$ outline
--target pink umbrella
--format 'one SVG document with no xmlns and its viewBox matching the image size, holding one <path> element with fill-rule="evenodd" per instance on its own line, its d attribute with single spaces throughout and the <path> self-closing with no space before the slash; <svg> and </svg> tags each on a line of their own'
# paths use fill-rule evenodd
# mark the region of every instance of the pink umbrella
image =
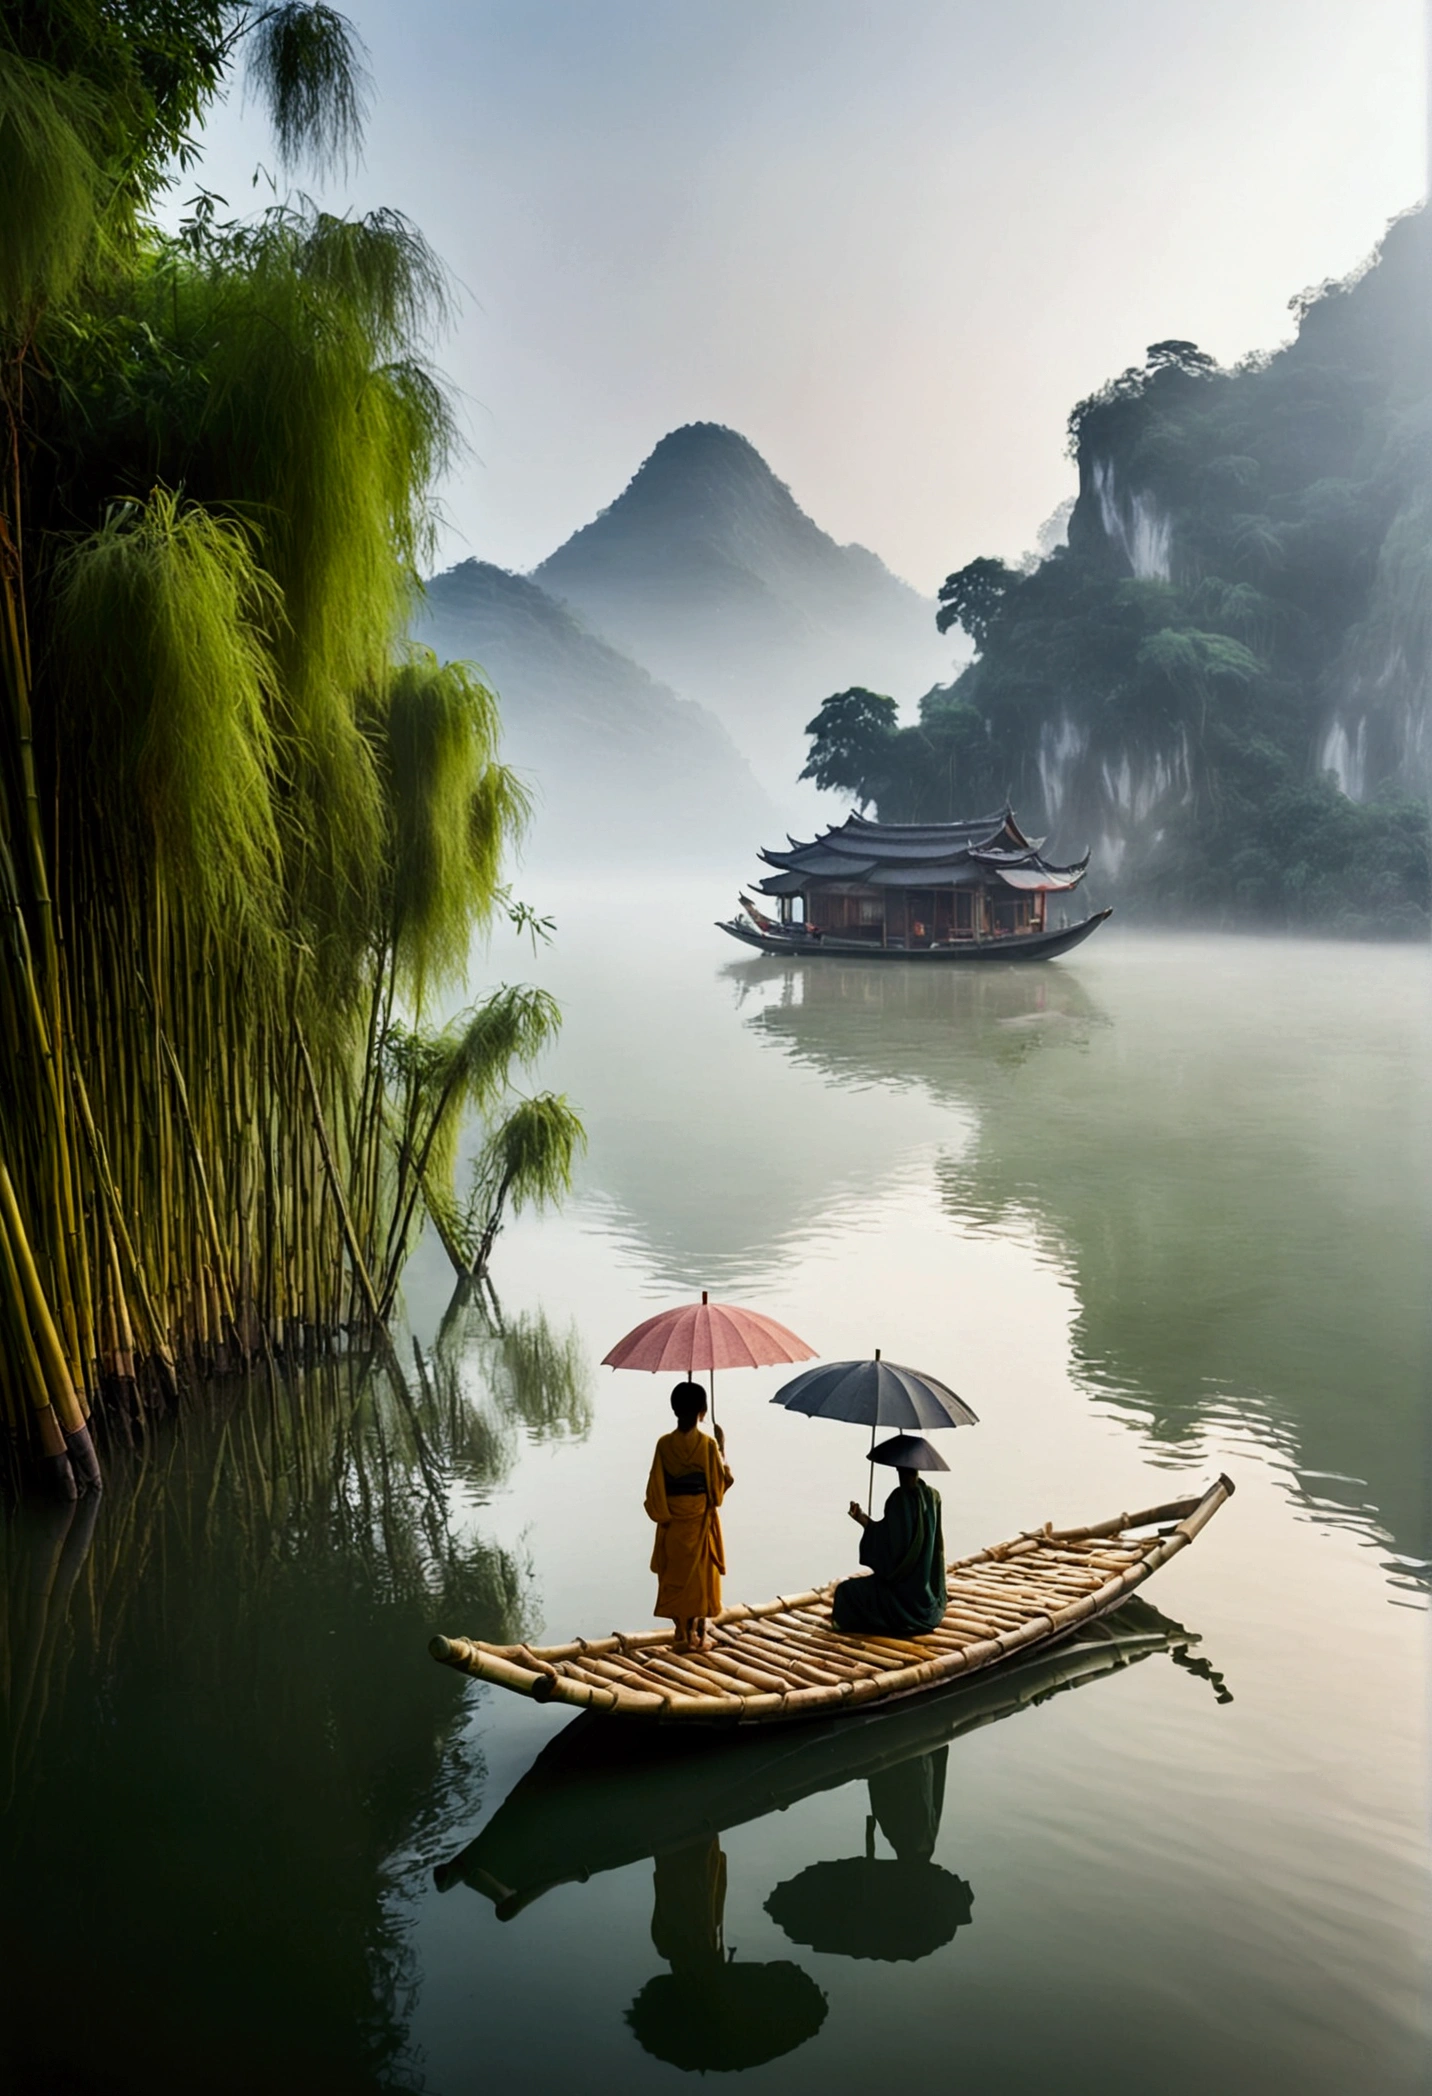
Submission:
<svg viewBox="0 0 1432 2096">
<path fill-rule="evenodd" d="M 815 1358 L 815 1350 L 776 1320 L 746 1308 L 710 1302 L 704 1289 L 700 1303 L 680 1306 L 648 1318 L 623 1337 L 604 1358 L 603 1365 L 660 1373 L 681 1373 L 689 1379 L 699 1370 L 711 1376 L 712 1422 L 715 1426 L 715 1371 L 801 1361 Z"/>
</svg>

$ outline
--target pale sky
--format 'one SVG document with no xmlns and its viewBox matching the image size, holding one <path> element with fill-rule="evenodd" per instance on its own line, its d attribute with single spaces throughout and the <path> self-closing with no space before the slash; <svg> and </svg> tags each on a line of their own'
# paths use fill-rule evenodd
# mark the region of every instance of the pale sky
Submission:
<svg viewBox="0 0 1432 2096">
<path fill-rule="evenodd" d="M 332 209 L 395 205 L 419 223 L 463 287 L 461 315 L 438 360 L 461 391 L 472 453 L 444 491 L 448 554 L 528 569 L 614 497 L 661 434 L 692 419 L 724 422 L 745 433 L 826 531 L 863 542 L 923 590 L 981 551 L 1017 556 L 1074 484 L 1063 432 L 1069 406 L 1164 336 L 1191 337 L 1225 361 L 1287 337 L 1291 294 L 1354 266 L 1424 187 L 1424 43 L 1418 0 L 604 0 L 348 0 L 375 81 L 365 160 L 353 176 L 308 185 Z M 202 179 L 247 211 L 254 165 L 273 162 L 262 114 L 236 97 L 211 123 Z"/>
</svg>

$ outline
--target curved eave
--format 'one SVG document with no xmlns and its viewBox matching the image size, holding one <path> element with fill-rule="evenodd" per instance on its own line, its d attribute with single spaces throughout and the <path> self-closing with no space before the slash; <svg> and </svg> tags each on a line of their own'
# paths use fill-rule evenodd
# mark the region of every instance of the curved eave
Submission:
<svg viewBox="0 0 1432 2096">
<path fill-rule="evenodd" d="M 1008 810 L 997 816 L 982 816 L 966 822 L 939 824 L 880 824 L 853 814 L 842 826 L 830 827 L 808 842 L 788 837 L 788 849 L 760 849 L 759 858 L 782 873 L 799 873 L 815 879 L 860 880 L 878 869 L 913 869 L 917 876 L 907 885 L 928 885 L 927 870 L 959 866 L 973 860 L 992 869 L 1035 865 L 1056 878 L 1073 877 L 1087 864 L 1088 854 L 1073 866 L 1047 867 L 1039 854 L 1044 840 L 1026 837 Z"/>
<path fill-rule="evenodd" d="M 1057 873 L 1051 869 L 1029 868 L 997 869 L 999 880 L 1013 891 L 1025 894 L 1070 892 L 1085 878 L 1082 869 L 1069 874 Z"/>
<path fill-rule="evenodd" d="M 872 871 L 876 863 L 868 854 L 859 858 L 835 853 L 808 854 L 802 857 L 763 854 L 766 863 L 775 865 L 783 871 L 797 873 L 807 878 L 859 881 Z"/>
<path fill-rule="evenodd" d="M 961 830 L 974 834 L 998 835 L 1006 824 L 1006 812 L 967 818 L 958 822 L 942 824 L 891 824 L 874 822 L 853 812 L 842 827 L 849 834 L 868 833 L 883 834 L 907 840 L 937 837 Z"/>
<path fill-rule="evenodd" d="M 970 856 L 979 864 L 999 873 L 1025 869 L 1036 871 L 1045 877 L 1063 880 L 1077 880 L 1087 871 L 1090 855 L 1088 851 L 1077 861 L 1059 867 L 1046 861 L 1036 852 L 1005 853 L 980 850 L 972 850 Z"/>
</svg>

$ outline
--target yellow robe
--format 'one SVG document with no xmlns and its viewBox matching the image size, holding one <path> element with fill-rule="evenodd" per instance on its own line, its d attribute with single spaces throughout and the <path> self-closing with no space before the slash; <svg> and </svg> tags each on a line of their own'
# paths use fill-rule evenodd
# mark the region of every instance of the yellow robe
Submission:
<svg viewBox="0 0 1432 2096">
<path fill-rule="evenodd" d="M 678 1622 L 715 1615 L 721 1608 L 720 1575 L 726 1570 L 720 1518 L 717 1511 L 732 1480 L 714 1440 L 694 1428 L 689 1433 L 673 1432 L 658 1440 L 647 1489 L 645 1509 L 658 1528 L 650 1566 L 659 1582 L 655 1614 Z M 689 1478 L 695 1473 L 703 1479 L 702 1491 L 671 1492 L 668 1481 Z"/>
</svg>

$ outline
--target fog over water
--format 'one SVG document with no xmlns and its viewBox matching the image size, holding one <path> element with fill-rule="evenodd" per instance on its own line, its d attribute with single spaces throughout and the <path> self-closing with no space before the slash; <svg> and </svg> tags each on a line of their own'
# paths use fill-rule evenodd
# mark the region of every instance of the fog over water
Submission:
<svg viewBox="0 0 1432 2096">
<path fill-rule="evenodd" d="M 4 1531 L 4 1737 L 9 1788 L 0 1914 L 40 2055 L 67 2088 L 170 2086 L 203 2047 L 206 2084 L 467 2091 L 673 2085 L 671 2063 L 759 2067 L 763 2087 L 857 2094 L 897 2055 L 906 2071 L 998 2091 L 1143 2089 L 1259 2096 L 1416 2096 L 1427 2060 L 1427 1648 L 1429 965 L 1411 947 L 1100 935 L 1064 964 L 968 970 L 749 957 L 713 929 L 722 882 L 566 884 L 534 867 L 534 898 L 559 920 L 550 950 L 497 941 L 483 975 L 547 982 L 568 1008 L 562 1045 L 542 1075 L 581 1105 L 592 1141 L 571 1203 L 506 1231 L 494 1263 L 500 1322 L 453 1309 L 442 1255 L 426 1244 L 410 1271 L 406 1305 L 420 1348 L 404 1395 L 385 1373 L 326 1371 L 190 1417 L 135 1461 L 116 1456 L 102 1504 Z M 624 1329 L 703 1286 L 787 1320 L 828 1358 L 883 1351 L 948 1379 L 980 1416 L 945 1442 L 944 1525 L 952 1554 L 1047 1519 L 1072 1523 L 1194 1491 L 1225 1469 L 1237 1494 L 1105 1645 L 894 1714 L 677 1762 L 583 1757 L 563 1715 L 436 1669 L 423 1649 L 433 1629 L 511 1640 L 645 1626 L 654 1598 L 642 1494 L 666 1385 L 597 1365 Z M 735 1485 L 724 1508 L 731 1600 L 801 1589 L 851 1568 L 864 1435 L 773 1408 L 776 1369 L 718 1379 Z M 78 1905 L 105 1954 L 77 2006 L 51 1951 Z M 855 1909 L 828 1900 L 813 1938 L 809 1888 L 852 1881 Z M 133 2013 L 157 1961 L 165 1969 L 165 2016 Z"/>
<path fill-rule="evenodd" d="M 795 784 L 807 700 L 898 663 L 932 679 L 934 586 L 977 552 L 1020 553 L 1073 485 L 1063 421 L 1072 402 L 1170 333 L 1230 359 L 1289 333 L 1288 292 L 1353 266 L 1423 186 L 1423 33 L 1417 0 L 1209 0 L 1193 11 L 1129 0 L 768 0 L 356 0 L 377 83 L 364 165 L 316 186 L 326 205 L 408 211 L 461 279 L 463 312 L 441 356 L 465 393 L 474 454 L 451 478 L 428 636 L 491 662 L 538 815 L 513 891 L 553 924 L 550 943 L 499 930 L 435 1022 L 496 983 L 540 984 L 563 1006 L 562 1035 L 530 1082 L 566 1094 L 589 1134 L 569 1199 L 500 1233 L 487 1297 L 459 1288 L 431 1231 L 407 1267 L 391 1350 L 299 1349 L 108 1451 L 105 1495 L 0 1524 L 0 1952 L 18 2014 L 0 2016 L 0 2085 L 121 2096 L 183 2088 L 464 2096 L 688 2087 L 699 2072 L 794 2096 L 860 2096 L 894 2078 L 992 2096 L 1424 2096 L 1432 2044 L 1428 1612 L 1432 1586 L 1432 965 L 1425 943 L 1130 931 L 1124 911 L 1053 966 L 760 956 L 718 930 L 765 845 L 849 805 Z M 1104 1626 L 1037 1661 L 896 1709 L 681 1748 L 595 1727 L 432 1664 L 434 1632 L 515 1644 L 649 1627 L 655 1595 L 643 1493 L 669 1386 L 599 1365 L 632 1324 L 703 1289 L 787 1322 L 826 1360 L 875 1350 L 947 1380 L 979 1418 L 941 1441 L 944 1534 L 951 1557 L 1043 1522 L 1072 1526 L 1234 1482 L 1218 1518 Z M 785 1412 L 776 1369 L 722 1374 L 714 1391 L 735 1480 L 724 1510 L 728 1603 L 794 1593 L 854 1570 L 865 1433 Z M 656 499 L 643 510 L 641 588 L 566 547 L 670 430 L 702 457 L 700 491 L 742 476 L 717 581 Z M 243 208 L 267 141 L 236 99 L 206 133 L 200 180 Z M 1109 494 L 1138 590 L 1172 589 L 1158 514 Z M 852 576 L 875 609 L 842 628 Z"/>
</svg>

